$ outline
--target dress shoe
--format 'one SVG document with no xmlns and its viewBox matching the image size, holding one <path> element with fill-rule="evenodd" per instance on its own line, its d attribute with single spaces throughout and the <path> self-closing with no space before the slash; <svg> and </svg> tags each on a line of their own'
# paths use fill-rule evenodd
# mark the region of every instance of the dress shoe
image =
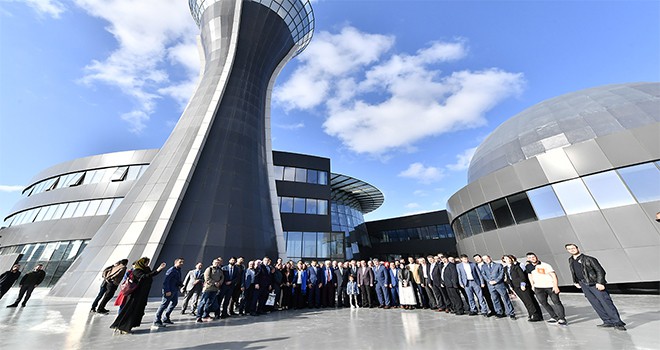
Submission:
<svg viewBox="0 0 660 350">
<path fill-rule="evenodd" d="M 469 316 L 475 316 L 479 314 L 476 312 L 471 312 L 470 311 Z"/>
<path fill-rule="evenodd" d="M 90 313 L 96 313 L 96 309 L 95 308 L 91 308 L 90 311 Z"/>
<path fill-rule="evenodd" d="M 623 331 L 627 331 L 626 327 L 623 325 L 618 325 L 614 327 L 616 330 Z"/>
<path fill-rule="evenodd" d="M 543 321 L 543 319 L 534 317 L 532 317 L 528 319 L 528 322 L 538 322 Z"/>
<path fill-rule="evenodd" d="M 163 320 L 162 323 L 165 324 L 174 324 L 174 322 L 173 322 L 169 319 L 165 319 L 167 320 Z"/>
<path fill-rule="evenodd" d="M 390 306 L 385 305 L 384 307 L 383 305 L 383 309 L 390 309 Z"/>
<path fill-rule="evenodd" d="M 503 314 L 496 314 L 495 316 L 498 318 L 502 318 L 507 317 Z"/>
<path fill-rule="evenodd" d="M 7 305 L 7 308 L 14 308 L 18 306 L 18 303 L 14 303 L 14 304 Z"/>
<path fill-rule="evenodd" d="M 612 324 L 602 323 L 604 324 L 598 324 L 597 327 L 606 328 L 611 328 L 616 326 Z"/>
<path fill-rule="evenodd" d="M 516 316 L 514 315 L 510 315 L 509 318 L 513 320 L 516 320 Z"/>
<path fill-rule="evenodd" d="M 199 316 L 196 320 L 196 323 L 203 323 L 203 319 L 200 317 Z"/>
<path fill-rule="evenodd" d="M 223 314 L 219 317 L 222 319 L 225 319 L 229 317 L 228 314 Z"/>
<path fill-rule="evenodd" d="M 97 311 L 96 312 L 100 314 L 107 314 L 111 311 L 104 309 L 97 309 Z"/>
</svg>

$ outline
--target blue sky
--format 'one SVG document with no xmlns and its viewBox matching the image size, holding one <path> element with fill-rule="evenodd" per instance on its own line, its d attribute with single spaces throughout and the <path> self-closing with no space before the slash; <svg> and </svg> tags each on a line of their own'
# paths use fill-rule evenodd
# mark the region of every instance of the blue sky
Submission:
<svg viewBox="0 0 660 350">
<path fill-rule="evenodd" d="M 313 1 L 316 21 L 315 36 L 307 50 L 287 64 L 275 84 L 272 113 L 274 149 L 331 157 L 333 171 L 361 179 L 379 188 L 385 194 L 385 205 L 365 218 L 372 220 L 444 208 L 448 197 L 466 184 L 466 172 L 473 149 L 504 120 L 543 100 L 581 89 L 613 83 L 660 80 L 660 1 L 336 1 Z M 20 191 L 39 171 L 58 163 L 85 156 L 116 151 L 160 147 L 173 128 L 196 83 L 199 66 L 195 38 L 197 31 L 184 0 L 0 0 L 0 215 L 4 218 L 20 197 Z"/>
</svg>

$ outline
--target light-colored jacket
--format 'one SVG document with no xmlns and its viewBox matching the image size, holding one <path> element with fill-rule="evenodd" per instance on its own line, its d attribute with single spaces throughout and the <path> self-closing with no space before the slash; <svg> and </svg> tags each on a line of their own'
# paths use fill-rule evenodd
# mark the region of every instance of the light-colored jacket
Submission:
<svg viewBox="0 0 660 350">
<path fill-rule="evenodd" d="M 194 289 L 201 290 L 203 286 L 204 278 L 204 273 L 200 269 L 199 278 L 196 277 L 198 269 L 193 269 L 188 272 L 183 282 L 185 291 L 190 291 Z"/>
<path fill-rule="evenodd" d="M 221 286 L 224 280 L 224 275 L 220 267 L 209 266 L 204 273 L 204 283 L 203 292 L 207 292 L 207 291 L 211 292 L 215 291 L 215 292 L 219 291 L 219 286 Z"/>
<path fill-rule="evenodd" d="M 420 284 L 422 283 L 422 278 L 420 274 L 419 268 L 420 268 L 419 264 L 413 263 L 408 265 L 409 269 L 412 274 L 412 277 L 415 283 L 419 285 Z"/>
</svg>

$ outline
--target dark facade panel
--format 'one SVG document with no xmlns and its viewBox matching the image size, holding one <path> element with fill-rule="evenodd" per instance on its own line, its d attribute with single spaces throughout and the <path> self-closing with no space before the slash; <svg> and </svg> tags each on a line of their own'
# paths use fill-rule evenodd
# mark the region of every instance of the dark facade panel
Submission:
<svg viewBox="0 0 660 350">
<path fill-rule="evenodd" d="M 281 213 L 283 231 L 319 232 L 331 232 L 332 228 L 330 219 L 330 215 L 313 215 L 303 214 Z"/>
<path fill-rule="evenodd" d="M 330 159 L 308 155 L 278 151 L 273 151 L 273 161 L 274 165 L 297 167 L 320 170 L 330 172 Z"/>
</svg>

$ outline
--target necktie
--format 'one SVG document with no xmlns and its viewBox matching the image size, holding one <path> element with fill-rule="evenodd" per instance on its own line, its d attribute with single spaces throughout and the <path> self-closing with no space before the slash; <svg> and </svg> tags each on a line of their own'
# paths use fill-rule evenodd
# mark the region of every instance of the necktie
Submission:
<svg viewBox="0 0 660 350">
<path fill-rule="evenodd" d="M 229 272 L 230 278 L 230 280 L 233 279 L 233 268 L 234 267 L 230 266 L 230 272 L 229 270 L 230 274 Z"/>
</svg>

